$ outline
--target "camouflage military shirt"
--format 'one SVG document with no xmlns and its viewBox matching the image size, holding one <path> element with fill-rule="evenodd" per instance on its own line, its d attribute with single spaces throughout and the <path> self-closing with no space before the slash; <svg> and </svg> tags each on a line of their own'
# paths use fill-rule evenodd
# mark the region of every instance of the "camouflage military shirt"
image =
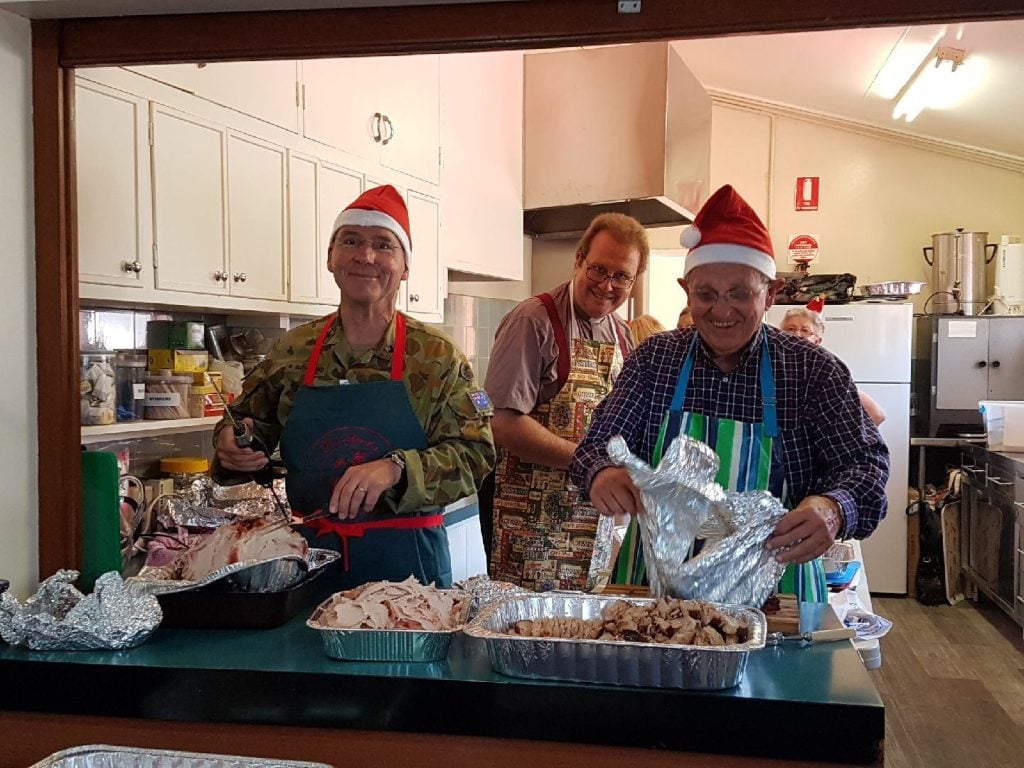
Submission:
<svg viewBox="0 0 1024 768">
<path fill-rule="evenodd" d="M 442 333 L 406 315 L 406 347 L 404 379 L 412 408 L 424 431 L 428 447 L 422 451 L 404 450 L 407 481 L 382 497 L 386 505 L 400 514 L 433 505 L 444 505 L 476 492 L 479 483 L 494 465 L 495 457 L 490 421 L 493 412 L 486 396 L 477 384 L 471 366 L 454 342 Z M 236 419 L 253 418 L 256 433 L 272 450 L 277 445 L 303 379 L 312 349 L 328 318 L 322 318 L 297 327 L 279 339 L 265 360 L 245 377 L 242 397 L 230 406 Z M 395 336 L 394 319 L 378 346 L 359 354 L 353 352 L 338 317 L 328 334 L 316 368 L 315 386 L 337 386 L 341 379 L 353 384 L 389 380 Z"/>
</svg>

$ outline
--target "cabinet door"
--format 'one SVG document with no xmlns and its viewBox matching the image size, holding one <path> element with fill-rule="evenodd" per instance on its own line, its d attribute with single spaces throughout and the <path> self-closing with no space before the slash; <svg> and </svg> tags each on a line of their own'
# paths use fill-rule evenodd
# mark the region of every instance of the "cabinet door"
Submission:
<svg viewBox="0 0 1024 768">
<path fill-rule="evenodd" d="M 79 82 L 75 92 L 75 111 L 79 276 L 83 282 L 141 288 L 152 286 L 152 238 L 148 133 L 148 111 L 146 101 L 96 84 Z"/>
<path fill-rule="evenodd" d="M 211 293 L 228 293 L 225 161 L 225 128 L 153 103 L 152 108 L 153 144 L 153 185 L 154 227 L 157 260 L 156 285 L 157 289 Z"/>
<path fill-rule="evenodd" d="M 977 410 L 979 401 L 988 398 L 988 364 L 989 326 L 986 320 L 959 318 L 941 318 L 938 323 L 937 355 L 936 408 L 943 409 Z"/>
<path fill-rule="evenodd" d="M 440 175 L 441 197 L 440 251 L 443 264 L 451 269 L 498 278 L 522 280 L 524 267 L 522 240 L 523 116 L 523 54 L 514 52 L 447 54 L 441 58 L 441 144 L 443 151 Z"/>
<path fill-rule="evenodd" d="M 359 196 L 363 189 L 363 180 L 361 175 L 349 170 L 322 163 L 319 169 L 318 207 L 319 213 L 319 233 L 316 264 L 317 286 L 317 295 L 321 303 L 338 304 L 340 298 L 339 291 L 333 275 L 327 267 L 327 258 L 334 221 L 342 210 Z"/>
<path fill-rule="evenodd" d="M 204 64 L 199 70 L 196 86 L 196 95 L 294 132 L 298 130 L 297 61 L 251 61 L 247 62 L 228 62 Z"/>
<path fill-rule="evenodd" d="M 441 321 L 443 313 L 441 297 L 440 269 L 438 249 L 438 205 L 437 201 L 410 190 L 406 198 L 409 212 L 413 254 L 409 267 L 408 292 L 408 311 L 423 320 Z"/>
<path fill-rule="evenodd" d="M 229 264 L 231 276 L 230 294 L 282 301 L 286 296 L 286 259 L 285 178 L 286 156 L 283 148 L 243 135 L 231 132 L 227 141 L 228 184 Z"/>
<path fill-rule="evenodd" d="M 994 318 L 987 321 L 989 326 L 988 343 L 988 398 L 995 400 L 1024 400 L 1024 354 L 1020 354 L 1024 346 L 1024 319 L 1012 317 Z"/>
<path fill-rule="evenodd" d="M 322 268 L 318 229 L 317 184 L 319 167 L 316 159 L 289 152 L 288 188 L 289 192 L 289 297 L 291 301 L 307 303 L 318 303 L 318 274 Z"/>
<path fill-rule="evenodd" d="M 436 185 L 440 180 L 439 152 L 440 142 L 439 97 L 439 55 L 420 55 L 392 57 L 376 60 L 379 65 L 378 77 L 382 92 L 380 109 L 384 116 L 380 155 L 380 165 Z"/>
<path fill-rule="evenodd" d="M 303 120 L 303 133 L 305 137 L 376 162 L 379 146 L 373 139 L 376 124 L 373 113 L 381 111 L 379 58 L 352 58 L 348 59 L 315 59 L 302 62 Z"/>
</svg>

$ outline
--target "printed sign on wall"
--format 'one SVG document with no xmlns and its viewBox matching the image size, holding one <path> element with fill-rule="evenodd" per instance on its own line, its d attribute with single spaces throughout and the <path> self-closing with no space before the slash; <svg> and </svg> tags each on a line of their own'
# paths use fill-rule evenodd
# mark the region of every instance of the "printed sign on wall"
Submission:
<svg viewBox="0 0 1024 768">
<path fill-rule="evenodd" d="M 797 234 L 795 235 L 790 235 L 788 248 L 789 258 L 789 263 L 796 264 L 808 264 L 816 259 L 819 254 L 819 236 L 816 234 Z"/>
<path fill-rule="evenodd" d="M 819 177 L 798 177 L 796 181 L 795 208 L 796 211 L 817 211 L 819 199 Z"/>
</svg>

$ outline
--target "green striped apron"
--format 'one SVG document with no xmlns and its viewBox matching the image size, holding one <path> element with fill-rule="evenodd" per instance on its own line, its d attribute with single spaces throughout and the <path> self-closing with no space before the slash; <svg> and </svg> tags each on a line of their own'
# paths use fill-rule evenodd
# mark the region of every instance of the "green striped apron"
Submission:
<svg viewBox="0 0 1024 768">
<path fill-rule="evenodd" d="M 715 481 L 724 488 L 735 491 L 768 490 L 788 506 L 789 502 L 784 476 L 781 451 L 773 451 L 774 440 L 778 435 L 775 387 L 766 335 L 763 328 L 759 370 L 763 410 L 763 423 L 750 423 L 682 411 L 693 367 L 698 336 L 694 335 L 678 377 L 670 410 L 663 416 L 651 463 L 655 468 L 660 461 L 666 444 L 681 433 L 698 440 L 714 448 L 721 463 Z M 808 563 L 788 566 L 779 584 L 778 593 L 795 594 L 802 602 L 827 602 L 828 596 L 823 565 L 819 558 Z M 637 522 L 634 516 L 627 528 L 612 581 L 618 584 L 641 584 L 646 582 L 646 570 Z"/>
</svg>

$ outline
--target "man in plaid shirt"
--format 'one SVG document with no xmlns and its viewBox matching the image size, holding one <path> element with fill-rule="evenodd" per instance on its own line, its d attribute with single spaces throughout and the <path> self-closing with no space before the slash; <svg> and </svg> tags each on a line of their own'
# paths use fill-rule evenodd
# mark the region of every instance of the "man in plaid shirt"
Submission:
<svg viewBox="0 0 1024 768">
<path fill-rule="evenodd" d="M 873 531 L 886 512 L 885 487 L 889 472 L 889 453 L 876 427 L 865 413 L 847 367 L 825 349 L 763 324 L 762 319 L 780 287 L 767 230 L 746 203 L 728 185 L 713 195 L 682 239 L 689 248 L 682 281 L 695 326 L 655 335 L 630 355 L 614 388 L 596 410 L 590 428 L 574 454 L 570 476 L 604 515 L 642 514 L 640 495 L 626 470 L 613 464 L 606 451 L 610 438 L 622 434 L 633 453 L 651 463 L 680 431 L 708 442 L 725 462 L 739 455 L 725 456 L 721 435 L 748 429 L 747 442 L 767 441 L 772 476 L 732 490 L 769 489 L 791 507 L 766 544 L 782 563 L 807 563 L 824 554 L 838 538 L 864 538 Z"/>
</svg>

